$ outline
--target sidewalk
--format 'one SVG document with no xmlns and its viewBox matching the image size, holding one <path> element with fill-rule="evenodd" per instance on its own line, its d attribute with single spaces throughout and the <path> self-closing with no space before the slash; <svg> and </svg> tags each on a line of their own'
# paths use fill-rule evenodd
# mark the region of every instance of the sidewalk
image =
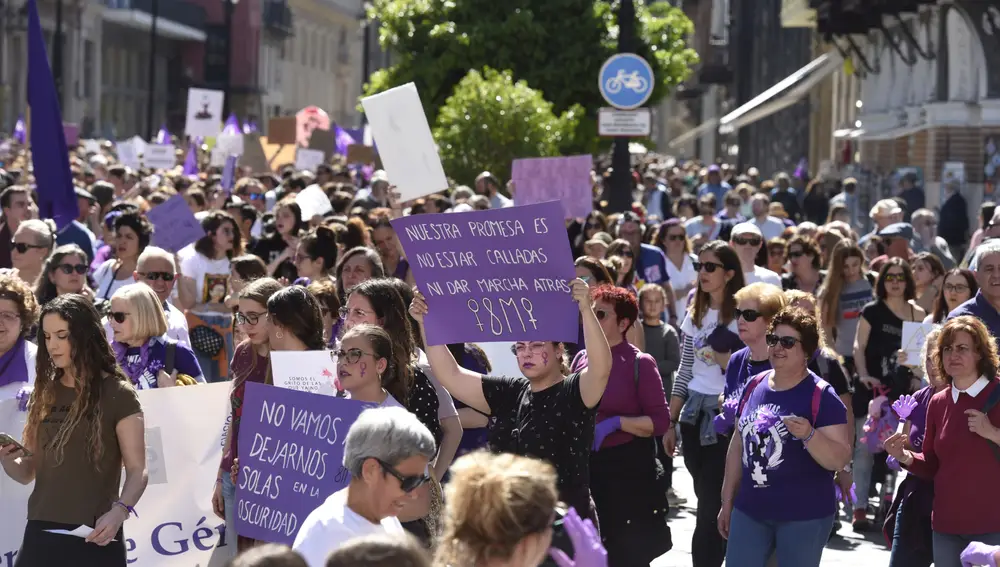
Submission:
<svg viewBox="0 0 1000 567">
<path fill-rule="evenodd" d="M 867 533 L 867 537 L 854 533 L 845 517 L 841 517 L 842 527 L 836 536 L 830 540 L 824 552 L 822 563 L 822 567 L 855 567 L 862 565 L 869 567 L 881 567 L 888 565 L 889 551 L 880 532 Z M 688 500 L 684 507 L 672 511 L 670 524 L 673 542 L 673 549 L 652 563 L 650 567 L 691 567 L 691 538 L 695 524 L 694 508 L 696 504 L 691 477 L 684 467 L 682 458 L 676 458 L 673 481 L 676 492 Z"/>
</svg>

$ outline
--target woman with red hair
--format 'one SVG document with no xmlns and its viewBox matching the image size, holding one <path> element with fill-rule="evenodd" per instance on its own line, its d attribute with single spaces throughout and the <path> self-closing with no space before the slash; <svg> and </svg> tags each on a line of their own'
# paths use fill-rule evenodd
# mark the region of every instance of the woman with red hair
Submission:
<svg viewBox="0 0 1000 567">
<path fill-rule="evenodd" d="M 654 436 L 662 436 L 670 427 L 670 416 L 656 360 L 627 341 L 626 335 L 639 318 L 639 305 L 633 292 L 620 287 L 602 285 L 592 290 L 594 310 L 611 350 L 613 362 L 607 386 L 598 408 L 590 464 L 591 490 L 600 523 L 601 534 L 608 552 L 609 564 L 617 567 L 648 566 L 650 562 L 670 549 L 666 518 L 668 507 L 664 489 L 659 486 Z M 582 350 L 574 359 L 571 369 L 578 372 L 587 366 L 587 350 Z"/>
</svg>

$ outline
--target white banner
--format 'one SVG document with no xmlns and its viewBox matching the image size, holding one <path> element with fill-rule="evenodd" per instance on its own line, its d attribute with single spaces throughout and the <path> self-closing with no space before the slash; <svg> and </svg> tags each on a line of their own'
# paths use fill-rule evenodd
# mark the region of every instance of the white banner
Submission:
<svg viewBox="0 0 1000 567">
<path fill-rule="evenodd" d="M 229 383 L 139 391 L 146 427 L 147 463 L 149 483 L 136 509 L 138 516 L 128 520 L 124 526 L 129 563 L 133 567 L 212 567 L 225 565 L 236 544 L 225 532 L 225 522 L 213 514 L 211 502 L 229 416 Z M 22 538 L 26 519 L 27 498 L 32 488 L 19 485 L 0 471 L 0 557 L 0 567 L 12 567 Z M 0 402 L 0 429 L 20 439 L 26 414 L 18 411 L 14 400 Z"/>
</svg>

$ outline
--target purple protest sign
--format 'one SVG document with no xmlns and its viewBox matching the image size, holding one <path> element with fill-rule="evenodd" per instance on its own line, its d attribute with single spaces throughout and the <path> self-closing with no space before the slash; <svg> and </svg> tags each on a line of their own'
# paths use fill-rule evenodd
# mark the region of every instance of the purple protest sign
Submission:
<svg viewBox="0 0 1000 567">
<path fill-rule="evenodd" d="M 148 211 L 146 215 L 148 220 L 154 225 L 155 229 L 152 239 L 152 244 L 171 252 L 176 252 L 205 235 L 203 228 L 188 206 L 182 195 L 178 194 Z"/>
<path fill-rule="evenodd" d="M 392 224 L 405 251 L 416 282 L 426 298 L 429 312 L 425 320 L 425 331 L 430 345 L 466 342 L 555 341 L 577 342 L 580 310 L 571 297 L 569 282 L 576 276 L 561 207 L 556 201 L 532 205 L 463 213 L 415 215 L 392 220 Z"/>
<path fill-rule="evenodd" d="M 514 183 L 514 199 L 516 205 L 527 205 L 556 200 L 562 203 L 565 212 L 564 218 L 584 218 L 593 210 L 593 183 L 591 177 L 593 166 L 593 158 L 589 155 L 578 156 L 520 159 L 513 161 L 511 179 Z"/>
<path fill-rule="evenodd" d="M 292 545 L 299 528 L 309 514 L 333 493 L 347 486 L 351 475 L 343 465 L 343 452 L 348 430 L 368 404 L 346 399 L 247 382 L 243 403 L 238 442 L 239 468 L 236 491 L 236 528 L 240 535 L 267 542 Z"/>
</svg>

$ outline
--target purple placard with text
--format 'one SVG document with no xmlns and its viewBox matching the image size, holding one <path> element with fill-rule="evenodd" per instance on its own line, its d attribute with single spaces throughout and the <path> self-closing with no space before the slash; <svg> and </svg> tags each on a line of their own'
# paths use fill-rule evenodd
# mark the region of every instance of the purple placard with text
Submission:
<svg viewBox="0 0 1000 567">
<path fill-rule="evenodd" d="M 463 213 L 414 215 L 393 220 L 392 224 L 404 249 L 416 282 L 428 302 L 429 312 L 424 322 L 428 343 L 432 345 L 466 342 L 549 341 L 577 342 L 578 338 L 579 310 L 570 293 L 569 282 L 576 277 L 561 205 L 556 201 L 530 205 Z"/>
<path fill-rule="evenodd" d="M 75 123 L 65 123 L 64 121 L 63 125 L 65 141 L 70 146 L 77 145 L 79 141 L 79 125 Z"/>
<path fill-rule="evenodd" d="M 200 222 L 194 216 L 182 195 L 178 194 L 148 211 L 146 215 L 148 220 L 154 225 L 155 229 L 152 239 L 152 244 L 173 253 L 198 240 L 205 234 Z"/>
<path fill-rule="evenodd" d="M 239 465 L 236 493 L 236 528 L 239 535 L 267 542 L 292 545 L 298 530 L 309 514 L 335 492 L 347 486 L 351 476 L 342 463 L 344 446 L 349 428 L 369 405 L 352 400 L 247 382 L 240 424 L 238 445 Z"/>
<path fill-rule="evenodd" d="M 513 161 L 511 179 L 514 183 L 514 199 L 516 205 L 527 205 L 556 200 L 561 203 L 565 211 L 565 218 L 584 218 L 593 210 L 593 183 L 591 177 L 593 166 L 592 155 L 580 155 L 578 156 L 520 159 Z"/>
</svg>

